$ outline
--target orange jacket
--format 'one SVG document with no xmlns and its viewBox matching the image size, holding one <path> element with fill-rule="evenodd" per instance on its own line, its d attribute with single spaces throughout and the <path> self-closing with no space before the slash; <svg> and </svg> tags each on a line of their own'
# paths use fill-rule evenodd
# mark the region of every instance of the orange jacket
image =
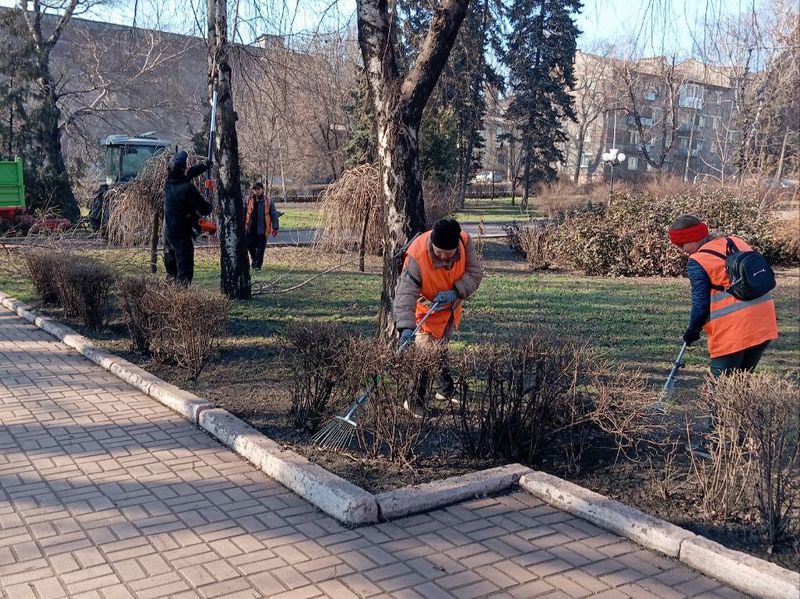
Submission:
<svg viewBox="0 0 800 599">
<path fill-rule="evenodd" d="M 730 284 L 725 267 L 725 261 L 721 257 L 701 251 L 710 250 L 726 255 L 727 242 L 724 236 L 705 243 L 691 258 L 701 265 L 708 275 L 712 286 L 710 298 L 710 312 L 709 319 L 703 327 L 707 334 L 709 355 L 713 358 L 738 352 L 760 344 L 766 341 L 778 338 L 778 332 L 774 302 L 771 293 L 750 301 L 741 301 L 722 290 L 714 289 L 714 286 L 727 288 Z M 749 251 L 753 249 L 741 239 L 731 236 L 739 251 Z"/>
<path fill-rule="evenodd" d="M 252 218 L 252 215 L 255 209 L 256 199 L 254 195 L 250 194 L 247 199 L 247 203 L 245 219 L 245 235 L 249 232 L 250 223 Z M 272 233 L 272 222 L 270 214 L 270 206 L 273 200 L 265 195 L 264 199 L 265 235 L 268 236 Z"/>
<path fill-rule="evenodd" d="M 467 234 L 462 231 L 458 257 L 449 268 L 436 268 L 428 246 L 431 230 L 418 236 L 409 247 L 406 254 L 406 261 L 412 257 L 419 266 L 421 277 L 420 295 L 417 301 L 415 315 L 417 324 L 428 311 L 436 295 L 440 292 L 454 289 L 457 283 L 464 275 L 467 265 L 467 245 L 469 238 Z M 456 330 L 459 326 L 462 312 L 462 301 L 458 301 L 448 307 L 433 314 L 426 320 L 421 331 L 429 334 L 438 339 L 443 338 L 446 332 L 451 319 Z"/>
</svg>

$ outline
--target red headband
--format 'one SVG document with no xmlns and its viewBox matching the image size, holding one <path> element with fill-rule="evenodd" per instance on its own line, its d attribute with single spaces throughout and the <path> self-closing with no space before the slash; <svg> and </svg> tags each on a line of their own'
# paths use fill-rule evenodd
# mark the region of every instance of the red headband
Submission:
<svg viewBox="0 0 800 599">
<path fill-rule="evenodd" d="M 697 224 L 686 228 L 678 229 L 669 229 L 669 235 L 670 241 L 674 244 L 679 246 L 688 243 L 697 242 L 706 238 L 710 232 L 706 223 L 701 222 Z"/>
</svg>

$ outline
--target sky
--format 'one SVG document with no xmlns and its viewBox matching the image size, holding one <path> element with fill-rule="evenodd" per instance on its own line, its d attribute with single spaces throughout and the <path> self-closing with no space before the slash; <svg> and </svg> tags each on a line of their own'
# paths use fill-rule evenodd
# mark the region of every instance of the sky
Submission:
<svg viewBox="0 0 800 599">
<path fill-rule="evenodd" d="M 690 55 L 702 41 L 702 24 L 705 19 L 723 14 L 735 14 L 749 10 L 755 0 L 584 0 L 584 7 L 576 21 L 582 33 L 578 43 L 579 49 L 590 51 L 603 42 L 617 43 L 635 37 L 639 42 L 640 52 L 646 55 L 667 54 Z M 328 25 L 341 27 L 354 22 L 355 0 L 260 0 L 255 3 L 241 3 L 259 6 L 270 14 L 269 20 L 280 32 L 316 29 L 323 11 Z M 192 17 L 185 12 L 186 0 L 138 0 L 139 15 L 137 25 L 151 25 L 158 11 L 161 22 L 170 23 L 169 29 L 184 32 L 192 25 Z M 128 25 L 132 24 L 134 4 L 137 0 L 117 0 L 112 8 L 95 9 L 86 18 Z M 241 28 L 243 39 L 257 36 L 264 20 L 260 15 L 245 15 Z M 0 0 L 0 6 L 12 6 L 16 0 Z M 189 0 L 189 2 L 205 4 L 205 0 Z"/>
</svg>

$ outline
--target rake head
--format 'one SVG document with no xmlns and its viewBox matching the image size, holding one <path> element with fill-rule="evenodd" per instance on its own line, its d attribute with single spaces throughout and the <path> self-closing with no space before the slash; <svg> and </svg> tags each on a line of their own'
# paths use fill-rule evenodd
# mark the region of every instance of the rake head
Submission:
<svg viewBox="0 0 800 599">
<path fill-rule="evenodd" d="M 335 416 L 321 429 L 313 436 L 311 440 L 313 444 L 323 448 L 338 450 L 344 449 L 350 445 L 356 429 L 356 422 L 344 416 Z"/>
</svg>

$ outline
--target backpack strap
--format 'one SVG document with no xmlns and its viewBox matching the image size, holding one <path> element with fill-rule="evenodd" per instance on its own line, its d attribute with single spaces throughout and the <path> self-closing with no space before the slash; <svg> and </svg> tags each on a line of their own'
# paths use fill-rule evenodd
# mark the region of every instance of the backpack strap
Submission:
<svg viewBox="0 0 800 599">
<path fill-rule="evenodd" d="M 723 261 L 727 261 L 727 256 L 719 252 L 713 250 L 705 249 L 700 249 L 697 253 L 706 253 L 722 259 Z M 710 283 L 710 287 L 718 291 L 725 291 L 725 287 L 720 285 L 715 285 L 712 283 Z"/>
<path fill-rule="evenodd" d="M 727 247 L 727 253 L 730 254 L 734 253 L 739 251 L 739 250 L 735 243 L 730 237 L 726 237 Z"/>
<path fill-rule="evenodd" d="M 701 249 L 697 251 L 699 252 L 697 253 L 705 253 L 716 256 L 717 257 L 723 259 L 721 260 L 726 260 L 727 256 L 719 252 L 713 250 L 705 249 Z"/>
</svg>

